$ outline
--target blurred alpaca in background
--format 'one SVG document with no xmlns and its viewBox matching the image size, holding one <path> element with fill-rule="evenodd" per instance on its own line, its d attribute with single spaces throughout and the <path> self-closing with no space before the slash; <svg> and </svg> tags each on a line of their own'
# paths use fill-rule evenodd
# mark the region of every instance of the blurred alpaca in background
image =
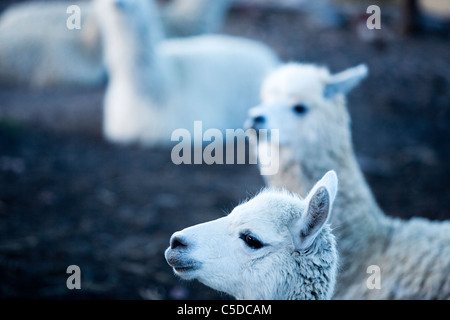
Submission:
<svg viewBox="0 0 450 320">
<path fill-rule="evenodd" d="M 98 22 L 94 13 L 91 1 L 51 2 L 36 1 L 17 4 L 11 6 L 5 10 L 0 17 L 0 85 L 26 85 L 36 88 L 73 87 L 93 87 L 102 85 L 106 82 L 107 74 L 102 59 L 102 50 Z M 232 0 L 173 0 L 162 7 L 162 21 L 169 37 L 189 36 L 220 31 L 221 26 L 225 19 Z M 81 12 L 81 29 L 68 30 L 66 23 L 71 14 L 65 11 L 71 5 L 77 5 Z"/>
<path fill-rule="evenodd" d="M 0 85 L 28 85 L 35 88 L 77 86 L 99 86 L 105 82 L 106 75 L 102 61 L 102 55 L 97 26 L 92 16 L 91 4 L 87 2 L 76 2 L 81 10 L 82 25 L 80 30 L 69 30 L 65 24 L 69 16 L 66 11 L 70 3 L 66 2 L 33 2 L 14 5 L 7 9 L 0 17 Z"/>
<path fill-rule="evenodd" d="M 175 0 L 171 0 L 162 10 L 162 16 L 167 36 L 170 37 L 191 36 L 203 34 L 219 32 L 225 21 L 227 13 L 232 4 L 233 0 Z"/>
<path fill-rule="evenodd" d="M 335 299 L 450 299 L 450 221 L 439 222 L 417 217 L 409 220 L 396 219 L 384 214 L 373 195 L 360 168 L 354 153 L 350 125 L 350 118 L 346 105 L 346 95 L 368 75 L 368 66 L 360 65 L 333 75 L 325 68 L 307 64 L 290 63 L 283 66 L 269 76 L 262 87 L 262 104 L 250 110 L 247 125 L 257 129 L 280 129 L 279 155 L 280 169 L 278 175 L 264 176 L 267 185 L 275 187 L 284 187 L 303 196 L 320 176 L 329 170 L 335 170 L 340 178 L 339 192 L 334 206 L 331 223 L 337 238 L 342 267 L 337 280 Z M 379 266 L 380 287 L 375 289 L 368 286 L 370 266 Z"/>
<path fill-rule="evenodd" d="M 103 127 L 104 135 L 109 141 L 123 143 L 139 142 L 147 145 L 171 143 L 171 133 L 178 128 L 192 128 L 194 121 L 201 120 L 204 128 L 214 128 L 222 130 L 241 127 L 247 113 L 248 107 L 257 102 L 259 98 L 259 89 L 265 76 L 278 65 L 278 58 L 270 48 L 256 41 L 235 37 L 220 35 L 208 35 L 168 40 L 163 40 L 163 30 L 156 5 L 153 1 L 143 0 L 96 0 L 95 2 L 101 29 L 105 55 L 105 63 L 110 77 L 105 97 Z"/>
</svg>

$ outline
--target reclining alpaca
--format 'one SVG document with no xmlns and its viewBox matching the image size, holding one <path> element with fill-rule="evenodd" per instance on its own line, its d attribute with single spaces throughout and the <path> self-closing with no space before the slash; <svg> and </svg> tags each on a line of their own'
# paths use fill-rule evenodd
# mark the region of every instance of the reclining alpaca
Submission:
<svg viewBox="0 0 450 320">
<path fill-rule="evenodd" d="M 106 76 L 102 60 L 101 46 L 98 40 L 98 31 L 90 13 L 90 3 L 83 1 L 77 3 L 81 11 L 82 23 L 82 30 L 69 30 L 65 24 L 69 16 L 65 11 L 73 3 L 63 2 L 29 2 L 13 5 L 3 12 L 0 18 L 0 84 L 13 85 L 25 85 L 37 88 L 54 87 L 81 86 L 91 87 L 99 86 L 105 82 Z"/>
<path fill-rule="evenodd" d="M 246 125 L 256 128 L 279 128 L 279 171 L 277 175 L 264 177 L 268 186 L 285 187 L 302 195 L 322 173 L 331 169 L 336 171 L 340 178 L 339 194 L 335 203 L 331 224 L 335 228 L 342 268 L 337 281 L 335 299 L 450 299 L 450 222 L 434 222 L 421 218 L 414 218 L 406 221 L 389 217 L 383 214 L 363 176 L 354 154 L 351 138 L 350 120 L 345 101 L 345 94 L 357 85 L 367 74 L 367 66 L 361 65 L 331 76 L 327 69 L 311 65 L 291 63 L 281 67 L 267 78 L 262 88 L 262 104 L 250 110 Z M 369 276 L 368 267 L 372 265 L 379 266 L 381 274 L 381 289 L 369 289 L 367 283 Z"/>
<path fill-rule="evenodd" d="M 50 88 L 76 86 L 81 87 L 93 87 L 103 85 L 106 81 L 106 71 L 102 61 L 102 49 L 98 23 L 93 10 L 92 1 L 77 1 L 53 1 L 49 2 L 39 1 L 28 2 L 12 5 L 3 12 L 0 17 L 0 84 L 15 85 L 25 85 L 37 88 Z M 173 0 L 162 8 L 162 22 L 169 37 L 190 36 L 218 31 L 225 18 L 232 0 Z M 81 30 L 69 30 L 66 26 L 66 21 L 72 15 L 66 11 L 71 4 L 80 7 Z"/>
<path fill-rule="evenodd" d="M 151 0 L 121 0 L 118 6 L 116 0 L 96 0 L 95 3 L 105 48 L 105 62 L 108 70 L 109 80 L 104 103 L 104 134 L 110 142 L 126 143 L 139 142 L 147 145 L 171 143 L 171 135 L 174 129 L 181 128 L 191 129 L 195 120 L 203 120 L 203 128 L 216 128 L 220 130 L 239 127 L 245 119 L 249 104 L 258 100 L 260 86 L 267 73 L 273 70 L 278 63 L 276 55 L 267 47 L 257 42 L 235 37 L 214 35 L 175 39 L 161 41 L 163 37 L 156 6 Z"/>
<path fill-rule="evenodd" d="M 165 253 L 165 258 L 176 274 L 185 279 L 196 279 L 208 286 L 241 299 L 265 299 L 295 300 L 330 299 L 333 293 L 337 268 L 337 256 L 334 238 L 327 223 L 337 190 L 337 175 L 333 172 L 329 172 L 317 183 L 305 199 L 284 191 L 278 191 L 274 189 L 266 189 L 249 201 L 236 207 L 228 216 L 182 230 L 173 234 L 170 240 L 170 246 Z"/>
</svg>

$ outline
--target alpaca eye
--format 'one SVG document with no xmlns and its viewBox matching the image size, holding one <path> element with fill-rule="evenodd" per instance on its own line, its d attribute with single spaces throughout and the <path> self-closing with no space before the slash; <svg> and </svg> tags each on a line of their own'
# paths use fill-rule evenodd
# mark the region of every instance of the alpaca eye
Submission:
<svg viewBox="0 0 450 320">
<path fill-rule="evenodd" d="M 253 236 L 249 234 L 242 234 L 241 237 L 248 246 L 253 249 L 258 249 L 262 247 L 263 245 L 258 239 Z"/>
<path fill-rule="evenodd" d="M 294 112 L 295 113 L 299 115 L 304 114 L 308 111 L 308 109 L 305 105 L 301 104 L 297 104 L 299 105 L 296 105 L 292 108 Z"/>
</svg>

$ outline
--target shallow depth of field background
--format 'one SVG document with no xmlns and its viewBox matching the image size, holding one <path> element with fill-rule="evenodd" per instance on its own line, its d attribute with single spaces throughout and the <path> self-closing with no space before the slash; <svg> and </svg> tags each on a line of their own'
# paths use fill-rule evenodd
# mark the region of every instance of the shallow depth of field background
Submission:
<svg viewBox="0 0 450 320">
<path fill-rule="evenodd" d="M 163 255 L 172 233 L 185 227 L 219 217 L 264 186 L 255 165 L 174 165 L 170 159 L 170 149 L 115 146 L 104 141 L 101 135 L 102 100 L 104 87 L 94 89 L 36 90 L 20 87 L 0 87 L 0 298 L 73 299 L 181 299 L 230 298 L 195 282 L 185 282 L 174 276 Z M 286 61 L 312 62 L 327 65 L 334 73 L 363 62 L 370 67 L 370 75 L 348 98 L 356 154 L 366 177 L 380 205 L 388 215 L 404 218 L 422 216 L 437 220 L 450 219 L 450 39 L 447 28 L 433 28 L 409 34 L 400 31 L 401 15 L 394 1 L 373 1 L 363 5 L 358 1 L 336 1 L 337 6 L 346 6 L 346 23 L 333 25 L 327 22 L 323 11 L 284 9 L 281 1 L 236 1 L 220 32 L 262 41 L 269 45 Z M 382 11 L 382 29 L 369 32 L 365 26 L 367 4 L 379 4 Z M 66 286 L 66 268 L 71 264 L 79 265 L 82 275 L 81 290 L 68 290 Z M 0 10 L 4 10 L 12 1 L 1 1 Z M 450 11 L 447 6 L 438 10 L 444 16 Z M 430 0 L 425 5 L 440 3 Z"/>
</svg>

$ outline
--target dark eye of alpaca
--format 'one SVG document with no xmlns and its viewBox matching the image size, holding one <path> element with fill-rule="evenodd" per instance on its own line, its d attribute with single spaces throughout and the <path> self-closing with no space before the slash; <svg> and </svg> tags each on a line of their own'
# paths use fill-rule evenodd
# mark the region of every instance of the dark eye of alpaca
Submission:
<svg viewBox="0 0 450 320">
<path fill-rule="evenodd" d="M 248 246 L 253 249 L 258 249 L 264 246 L 263 245 L 257 238 L 256 238 L 250 234 L 246 233 L 242 234 L 241 233 L 240 237 L 247 245 Z"/>
<path fill-rule="evenodd" d="M 305 114 L 308 110 L 308 109 L 305 105 L 301 104 L 297 104 L 299 105 L 296 105 L 292 108 L 294 112 L 295 113 L 299 115 L 301 115 Z"/>
</svg>

